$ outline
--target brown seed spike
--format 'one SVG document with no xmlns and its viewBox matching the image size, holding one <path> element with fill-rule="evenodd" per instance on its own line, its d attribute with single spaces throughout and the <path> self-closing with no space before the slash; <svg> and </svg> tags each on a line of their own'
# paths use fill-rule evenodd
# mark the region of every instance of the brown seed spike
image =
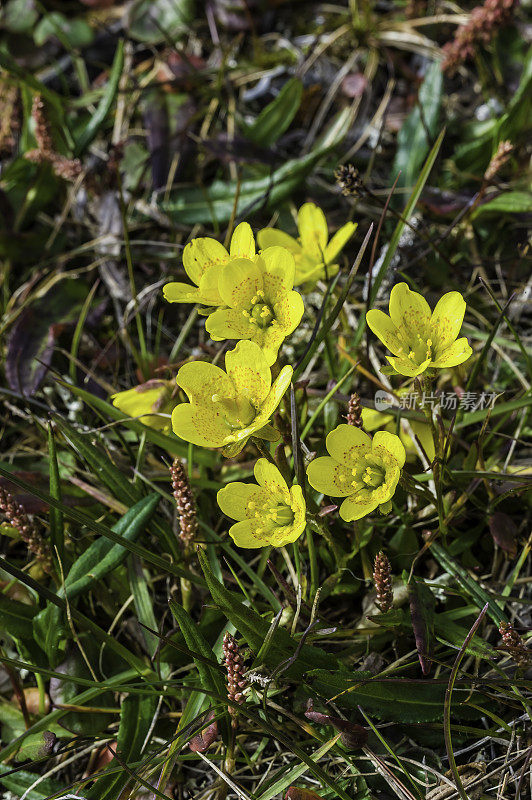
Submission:
<svg viewBox="0 0 532 800">
<path fill-rule="evenodd" d="M 227 631 L 224 636 L 223 643 L 224 662 L 227 670 L 227 677 L 228 699 L 233 702 L 240 704 L 244 703 L 244 690 L 248 687 L 248 682 L 244 676 L 245 670 L 242 656 L 239 649 L 236 639 Z M 233 719 L 233 727 L 236 727 L 236 717 L 238 712 L 231 706 L 229 711 Z"/>
<path fill-rule="evenodd" d="M 358 171 L 352 163 L 339 166 L 335 172 L 335 179 L 343 195 L 356 197 L 362 193 L 363 188 L 363 184 Z"/>
<path fill-rule="evenodd" d="M 35 523 L 30 520 L 25 510 L 6 489 L 0 486 L 0 509 L 4 514 L 9 522 L 18 532 L 20 536 L 45 571 L 49 573 L 53 572 L 52 560 L 52 556 L 49 544 L 43 536 Z"/>
<path fill-rule="evenodd" d="M 444 45 L 443 49 L 444 57 L 442 63 L 442 70 L 450 74 L 454 73 L 458 67 L 466 61 L 474 57 L 479 46 L 489 44 L 497 32 L 499 28 L 509 22 L 518 4 L 518 0 L 485 0 L 485 3 L 472 9 L 467 23 L 457 28 L 453 39 Z"/>
<path fill-rule="evenodd" d="M 361 429 L 363 428 L 362 415 L 362 408 L 359 395 L 354 391 L 349 398 L 347 415 L 346 419 L 348 425 L 351 425 Z"/>
<path fill-rule="evenodd" d="M 387 556 L 381 550 L 375 558 L 373 575 L 377 597 L 377 605 L 383 614 L 391 609 L 393 604 L 393 595 L 391 571 L 391 565 Z"/>
<path fill-rule="evenodd" d="M 501 635 L 503 643 L 503 647 L 512 657 L 519 666 L 525 666 L 532 663 L 532 653 L 525 645 L 521 637 L 510 623 L 504 622 L 499 625 L 499 631 Z"/>
<path fill-rule="evenodd" d="M 197 508 L 188 477 L 186 471 L 182 462 L 176 457 L 170 469 L 173 492 L 179 516 L 180 533 L 179 535 L 185 546 L 190 547 L 193 541 L 198 528 L 197 517 Z"/>
</svg>

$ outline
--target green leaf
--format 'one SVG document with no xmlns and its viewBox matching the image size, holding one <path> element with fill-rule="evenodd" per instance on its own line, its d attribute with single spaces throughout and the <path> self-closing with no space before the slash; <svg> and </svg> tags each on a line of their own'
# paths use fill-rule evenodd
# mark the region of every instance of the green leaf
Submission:
<svg viewBox="0 0 532 800">
<path fill-rule="evenodd" d="M 10 598 L 0 592 L 0 607 L 1 631 L 6 633 L 15 639 L 24 640 L 33 640 L 33 620 L 37 611 L 36 607 Z"/>
<path fill-rule="evenodd" d="M 399 678 L 385 678 L 373 677 L 369 672 L 358 672 L 347 674 L 329 672 L 318 669 L 307 673 L 306 679 L 310 687 L 322 697 L 325 702 L 332 701 L 340 707 L 354 709 L 360 705 L 368 713 L 381 719 L 405 723 L 414 723 L 435 721 L 442 718 L 446 685 L 442 683 L 428 680 L 411 680 Z M 475 710 L 457 703 L 453 710 L 460 716 L 480 716 Z M 470 700 L 470 689 L 464 691 L 463 698 Z"/>
<path fill-rule="evenodd" d="M 155 44 L 164 41 L 173 43 L 179 36 L 187 32 L 188 28 L 194 17 L 195 11 L 195 5 L 194 0 L 137 0 L 130 11 L 130 20 L 129 33 L 130 37 L 139 41 Z"/>
<path fill-rule="evenodd" d="M 208 189 L 180 187 L 167 201 L 161 201 L 158 206 L 172 221 L 182 224 L 209 223 L 216 225 L 227 221 L 232 217 L 237 193 L 238 197 L 236 211 L 237 215 L 254 213 L 264 208 L 274 208 L 293 192 L 320 159 L 343 139 L 349 128 L 352 117 L 351 109 L 346 109 L 340 113 L 311 153 L 301 158 L 288 161 L 272 173 L 258 178 L 245 179 L 241 183 L 214 181 Z"/>
<path fill-rule="evenodd" d="M 428 68 L 421 86 L 416 106 L 406 119 L 402 126 L 397 138 L 397 150 L 392 169 L 393 180 L 401 172 L 397 184 L 398 188 L 413 186 L 415 177 L 421 167 L 430 147 L 430 141 L 436 134 L 440 110 L 443 84 L 443 75 L 440 62 L 435 60 Z"/>
<path fill-rule="evenodd" d="M 215 654 L 197 625 L 183 607 L 173 600 L 169 600 L 169 605 L 172 613 L 190 650 L 216 662 Z M 200 678 L 200 685 L 218 698 L 227 697 L 227 688 L 221 671 L 199 659 L 193 658 Z M 230 733 L 226 725 L 225 740 Z M 227 710 L 227 702 L 220 707 Z"/>
<path fill-rule="evenodd" d="M 140 498 L 140 489 L 132 484 L 119 468 L 115 466 L 105 451 L 93 443 L 94 435 L 81 434 L 72 426 L 58 417 L 56 423 L 59 430 L 72 447 L 88 464 L 92 473 L 97 476 L 110 491 L 115 498 L 128 505 L 137 502 Z"/>
<path fill-rule="evenodd" d="M 130 764 L 138 761 L 142 755 L 143 747 L 151 726 L 157 703 L 157 698 L 152 695 L 144 696 L 132 695 L 125 698 L 121 706 L 120 721 L 117 738 L 116 751 L 117 758 L 113 765 L 115 770 L 117 761 Z M 129 773 L 125 770 L 118 774 L 108 775 L 102 775 L 87 792 L 87 800 L 114 800 L 122 795 L 123 790 L 131 779 Z"/>
<path fill-rule="evenodd" d="M 57 594 L 61 598 L 66 594 L 70 603 L 81 594 L 89 591 L 93 585 L 114 569 L 125 559 L 129 552 L 123 545 L 115 543 L 100 535 L 73 564 Z M 63 613 L 59 606 L 50 603 L 32 620 L 35 639 L 48 656 L 51 664 L 58 664 L 67 643 L 62 641 L 67 631 Z M 125 541 L 134 541 L 145 528 L 160 499 L 159 494 L 153 493 L 138 502 L 110 529 Z"/>
<path fill-rule="evenodd" d="M 30 33 L 38 18 L 39 14 L 35 6 L 34 0 L 8 0 L 1 12 L 0 20 L 2 28 L 16 34 Z"/>
<path fill-rule="evenodd" d="M 498 627 L 501 622 L 508 622 L 507 617 L 495 601 L 491 599 L 484 589 L 470 576 L 466 569 L 453 559 L 443 547 L 434 541 L 429 548 L 442 568 L 447 572 L 453 575 L 467 596 L 472 601 L 478 605 L 479 611 L 487 602 L 488 606 L 487 613 Z"/>
<path fill-rule="evenodd" d="M 238 595 L 228 590 L 215 578 L 206 555 L 200 550 L 198 556 L 211 596 L 218 607 L 244 638 L 255 654 L 259 652 L 270 630 L 270 624 L 252 609 L 243 604 Z M 295 658 L 286 671 L 286 675 L 292 677 L 301 676 L 306 670 L 320 667 L 337 668 L 337 660 L 319 648 L 304 644 Z M 274 669 L 295 655 L 299 644 L 284 628 L 277 628 L 271 638 L 265 657 L 265 663 L 270 669 Z"/>
<path fill-rule="evenodd" d="M 76 561 L 71 568 L 65 580 L 65 588 L 61 587 L 58 593 L 62 597 L 65 593 L 70 601 L 82 593 L 88 592 L 93 585 L 118 566 L 126 557 L 129 551 L 122 545 L 114 543 L 100 535 Z M 142 499 L 126 512 L 122 518 L 112 527 L 113 531 L 127 541 L 134 541 L 146 527 L 160 499 L 158 493 L 152 493 Z"/>
<path fill-rule="evenodd" d="M 257 800 L 271 800 L 275 797 L 282 794 L 291 784 L 305 773 L 308 769 L 307 765 L 303 763 L 296 766 L 286 772 L 280 777 L 274 780 L 267 789 L 258 796 Z M 335 745 L 341 735 L 339 734 L 317 748 L 310 758 L 317 763 Z"/>
<path fill-rule="evenodd" d="M 203 585 L 203 580 L 189 570 L 185 569 L 158 555 L 151 550 L 133 542 L 124 540 L 110 528 L 96 521 L 91 517 L 76 509 L 58 502 L 47 493 L 28 483 L 0 465 L 0 476 L 4 477 L 30 494 L 46 502 L 52 507 L 60 508 L 65 516 L 86 527 L 94 533 L 98 533 L 116 543 L 122 545 L 128 550 L 143 558 L 146 562 L 151 563 L 161 569 L 178 577 L 184 577 L 198 585 Z M 22 572 L 13 568 L 17 576 Z M 13 575 L 13 570 L 7 570 Z M 21 581 L 26 584 L 31 585 L 26 581 Z"/>
<path fill-rule="evenodd" d="M 105 684 L 101 683 L 93 683 L 92 687 L 71 698 L 71 704 L 80 706 L 90 702 L 99 697 L 110 689 L 132 679 L 138 679 L 139 674 L 137 669 L 129 669 L 113 676 L 108 679 Z M 53 725 L 70 713 L 67 709 L 59 708 L 50 711 L 47 715 L 36 722 L 21 736 L 21 740 L 34 733 L 48 729 Z M 0 762 L 4 761 L 12 755 L 20 744 L 20 741 L 10 741 L 0 752 Z M 151 667 L 145 666 L 142 674 L 147 677 L 151 672 Z M 3 778 L 1 782 L 5 782 Z"/>
<path fill-rule="evenodd" d="M 35 783 L 38 777 L 36 773 L 20 769 L 13 771 L 12 765 L 8 764 L 0 763 L 0 783 L 7 790 L 20 797 Z M 38 785 L 26 795 L 26 800 L 47 800 L 52 796 L 57 796 L 64 791 L 64 784 L 50 778 L 40 779 Z"/>
<path fill-rule="evenodd" d="M 476 219 L 487 214 L 498 214 L 505 213 L 512 214 L 532 212 L 532 193 L 523 191 L 509 191 L 501 194 L 477 207 L 472 215 L 472 219 Z"/>
<path fill-rule="evenodd" d="M 453 647 L 453 649 L 460 650 L 464 643 L 469 631 L 456 623 L 446 618 L 446 614 L 438 614 L 435 618 L 435 633 L 438 640 Z M 472 639 L 466 648 L 466 654 L 487 659 L 492 659 L 497 656 L 497 652 L 493 646 L 483 639 L 477 636 Z"/>
<path fill-rule="evenodd" d="M 64 14 L 57 12 L 46 13 L 32 31 L 35 44 L 40 48 L 48 39 L 56 37 L 67 49 L 87 47 L 92 41 L 94 35 L 90 26 L 83 19 L 67 19 Z"/>
<path fill-rule="evenodd" d="M 75 149 L 75 155 L 79 157 L 86 150 L 98 133 L 109 112 L 117 94 L 120 79 L 122 74 L 124 63 L 124 44 L 123 40 L 119 40 L 109 78 L 102 97 L 95 111 L 90 117 L 77 141 Z"/>
<path fill-rule="evenodd" d="M 51 752 L 56 740 L 56 735 L 49 731 L 44 731 L 33 734 L 24 739 L 14 757 L 14 760 L 20 762 L 28 760 L 36 761 L 47 757 Z"/>
<path fill-rule="evenodd" d="M 289 127 L 299 108 L 303 91 L 303 84 L 298 78 L 292 78 L 286 82 L 275 99 L 262 110 L 252 125 L 243 125 L 244 134 L 256 144 L 266 147 L 273 145 Z"/>
<path fill-rule="evenodd" d="M 131 555 L 128 560 L 128 574 L 129 584 L 134 600 L 138 621 L 151 630 L 142 629 L 142 633 L 146 646 L 147 651 L 153 659 L 159 646 L 159 637 L 150 631 L 157 631 L 158 627 L 154 612 L 149 590 L 148 583 L 142 563 L 138 557 Z"/>
<path fill-rule="evenodd" d="M 59 664 L 64 655 L 66 647 L 66 637 L 67 633 L 64 622 L 65 618 L 61 609 L 57 606 L 51 603 L 47 603 L 46 607 L 36 615 L 33 620 L 33 636 L 36 642 L 42 650 L 46 653 L 50 665 L 55 667 Z"/>
<path fill-rule="evenodd" d="M 54 705 L 76 706 L 77 709 L 70 709 L 63 719 L 62 725 L 68 730 L 79 735 L 94 736 L 102 731 L 112 722 L 116 720 L 116 714 L 94 711 L 89 712 L 76 710 L 82 706 L 74 701 L 78 691 L 77 684 L 69 679 L 78 677 L 89 679 L 94 677 L 86 664 L 85 656 L 91 665 L 92 670 L 96 672 L 96 681 L 99 673 L 98 664 L 101 653 L 99 645 L 92 636 L 84 636 L 82 641 L 83 653 L 74 645 L 67 657 L 56 670 L 64 675 L 63 679 L 57 678 L 52 678 L 49 685 L 49 694 Z M 107 691 L 98 699 L 98 708 L 116 709 L 116 702 L 111 691 Z"/>
</svg>

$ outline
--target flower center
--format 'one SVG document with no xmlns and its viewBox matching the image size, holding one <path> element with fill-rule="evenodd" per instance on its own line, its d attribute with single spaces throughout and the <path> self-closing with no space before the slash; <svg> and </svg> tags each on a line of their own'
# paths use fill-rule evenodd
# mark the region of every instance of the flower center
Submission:
<svg viewBox="0 0 532 800">
<path fill-rule="evenodd" d="M 269 303 L 265 302 L 264 290 L 257 290 L 257 293 L 253 296 L 249 310 L 244 310 L 243 315 L 248 318 L 250 323 L 256 325 L 260 328 L 265 328 L 273 322 L 275 318 L 273 311 Z"/>
<path fill-rule="evenodd" d="M 293 524 L 295 516 L 292 508 L 280 499 L 278 502 L 268 506 L 267 505 L 256 508 L 257 503 L 251 500 L 248 504 L 248 511 L 251 511 L 255 518 L 264 522 L 264 523 L 273 522 L 275 526 L 282 527 Z M 265 528 L 259 527 L 255 529 L 255 533 L 264 532 Z"/>
<path fill-rule="evenodd" d="M 367 466 L 363 475 L 362 476 L 362 481 L 366 484 L 368 488 L 377 488 L 382 485 L 384 478 L 383 472 L 379 469 L 371 466 Z"/>
<path fill-rule="evenodd" d="M 411 342 L 411 348 L 412 348 L 408 354 L 408 358 L 416 363 L 421 363 L 428 359 L 433 360 L 433 343 L 431 339 L 423 339 L 421 335 L 417 334 Z"/>
<path fill-rule="evenodd" d="M 243 397 L 229 398 L 222 397 L 217 394 L 213 394 L 211 399 L 213 403 L 220 406 L 226 423 L 231 430 L 239 430 L 248 426 L 256 416 L 256 412 L 254 408 L 247 398 Z"/>
</svg>

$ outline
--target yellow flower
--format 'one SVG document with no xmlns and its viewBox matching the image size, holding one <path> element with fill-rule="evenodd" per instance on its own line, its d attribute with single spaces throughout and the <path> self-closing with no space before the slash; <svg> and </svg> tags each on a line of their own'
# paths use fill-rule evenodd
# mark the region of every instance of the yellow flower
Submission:
<svg viewBox="0 0 532 800">
<path fill-rule="evenodd" d="M 184 249 L 183 256 L 183 266 L 189 278 L 197 287 L 178 282 L 174 282 L 164 285 L 163 292 L 165 299 L 170 302 L 199 303 L 209 306 L 225 305 L 218 291 L 218 281 L 224 267 L 232 258 L 244 258 L 253 259 L 255 255 L 255 244 L 252 231 L 248 223 L 242 222 L 235 230 L 231 239 L 229 254 L 224 246 L 214 239 L 206 237 L 196 238 L 189 242 Z"/>
<path fill-rule="evenodd" d="M 189 397 L 190 403 L 179 404 L 174 410 L 172 416 L 172 427 L 175 434 L 186 441 L 205 447 L 223 447 L 224 456 L 233 456 L 237 454 L 251 435 L 273 441 L 279 438 L 278 433 L 268 423 L 290 383 L 293 372 L 292 366 L 284 366 L 272 386 L 270 369 L 261 348 L 253 342 L 243 341 L 225 355 L 226 372 L 214 365 L 201 361 L 187 363 L 179 370 L 176 381 Z"/>
<path fill-rule="evenodd" d="M 462 295 L 455 291 L 445 294 L 438 302 L 432 314 L 429 305 L 421 294 L 411 291 L 405 282 L 394 285 L 390 295 L 389 308 L 390 317 L 380 310 L 371 310 L 366 314 L 367 325 L 394 355 L 385 357 L 398 373 L 407 376 L 416 376 L 431 368 L 448 368 L 465 362 L 473 353 L 466 337 L 457 339 L 463 321 L 466 305 Z"/>
<path fill-rule="evenodd" d="M 306 284 L 311 285 L 321 278 L 333 276 L 338 270 L 338 264 L 333 262 L 356 230 L 357 224 L 349 222 L 340 228 L 328 243 L 328 224 L 323 211 L 313 203 L 306 203 L 299 210 L 297 220 L 299 236 L 297 240 L 293 237 L 281 231 L 271 228 L 263 228 L 257 235 L 257 242 L 261 248 L 277 245 L 285 248 L 293 253 L 296 265 L 294 285 Z"/>
<path fill-rule="evenodd" d="M 275 362 L 281 343 L 299 324 L 304 311 L 303 299 L 297 292 L 292 291 L 295 267 L 293 257 L 285 248 L 274 246 L 264 250 L 253 261 L 248 258 L 233 259 L 225 266 L 219 278 L 218 289 L 225 307 L 218 309 L 211 314 L 206 322 L 206 329 L 214 341 L 226 339 L 245 339 L 254 341 L 262 350 L 269 366 Z"/>
<path fill-rule="evenodd" d="M 306 521 L 306 508 L 301 487 L 296 484 L 289 489 L 279 470 L 265 458 L 261 458 L 255 463 L 254 474 L 257 484 L 248 484 L 240 482 L 231 483 L 219 491 L 217 495 L 218 504 L 223 513 L 238 522 L 230 528 L 229 533 L 237 546 L 244 548 L 257 548 L 269 545 L 280 547 L 295 541 L 305 531 Z"/>
<path fill-rule="evenodd" d="M 326 447 L 330 456 L 316 458 L 308 465 L 307 474 L 310 485 L 318 491 L 333 497 L 344 497 L 339 512 L 342 519 L 348 522 L 362 518 L 380 506 L 381 513 L 387 513 L 391 508 L 391 499 L 394 494 L 405 459 L 405 450 L 399 438 L 395 435 L 385 431 L 378 431 L 372 439 L 361 430 L 353 426 L 342 424 L 328 434 L 326 441 Z"/>
<path fill-rule="evenodd" d="M 114 406 L 124 413 L 135 418 L 139 418 L 142 423 L 148 426 L 159 430 L 166 431 L 170 429 L 170 421 L 169 416 L 178 400 L 172 398 L 172 394 L 175 388 L 175 382 L 153 379 L 127 390 L 116 393 L 110 397 Z M 166 413 L 166 417 L 160 416 Z"/>
</svg>

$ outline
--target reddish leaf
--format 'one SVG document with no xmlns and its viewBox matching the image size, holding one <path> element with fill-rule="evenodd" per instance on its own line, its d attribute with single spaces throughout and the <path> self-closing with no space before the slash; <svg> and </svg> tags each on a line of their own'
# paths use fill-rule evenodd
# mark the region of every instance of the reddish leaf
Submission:
<svg viewBox="0 0 532 800">
<path fill-rule="evenodd" d="M 368 732 L 361 726 L 344 719 L 320 713 L 313 710 L 313 701 L 309 699 L 305 716 L 309 719 L 320 724 L 330 725 L 341 733 L 341 740 L 345 747 L 352 750 L 359 749 L 365 746 L 368 738 Z"/>
<path fill-rule="evenodd" d="M 429 675 L 432 665 L 431 658 L 434 639 L 434 616 L 435 600 L 433 594 L 421 579 L 414 578 L 408 585 L 408 591 L 412 626 L 414 633 L 418 655 L 423 675 Z"/>
<path fill-rule="evenodd" d="M 362 73 L 350 73 L 342 80 L 341 89 L 344 95 L 350 98 L 354 98 L 362 96 L 367 86 L 367 81 Z"/>
<path fill-rule="evenodd" d="M 219 733 L 216 720 L 208 726 L 190 740 L 189 747 L 193 752 L 198 752 L 203 753 L 218 739 Z M 209 714 L 208 719 L 212 719 L 214 717 L 214 713 L 212 710 Z"/>
<path fill-rule="evenodd" d="M 518 530 L 513 520 L 506 514 L 502 512 L 494 512 L 489 518 L 489 526 L 491 534 L 495 543 L 512 558 L 516 556 L 517 552 L 517 544 Z"/>
<path fill-rule="evenodd" d="M 56 285 L 43 296 L 24 309 L 14 324 L 8 340 L 5 367 L 8 384 L 12 390 L 26 396 L 32 396 L 41 384 L 51 363 L 56 340 L 67 324 L 73 323 L 77 320 L 82 303 L 87 293 L 87 287 L 75 280 L 66 280 Z"/>
</svg>

